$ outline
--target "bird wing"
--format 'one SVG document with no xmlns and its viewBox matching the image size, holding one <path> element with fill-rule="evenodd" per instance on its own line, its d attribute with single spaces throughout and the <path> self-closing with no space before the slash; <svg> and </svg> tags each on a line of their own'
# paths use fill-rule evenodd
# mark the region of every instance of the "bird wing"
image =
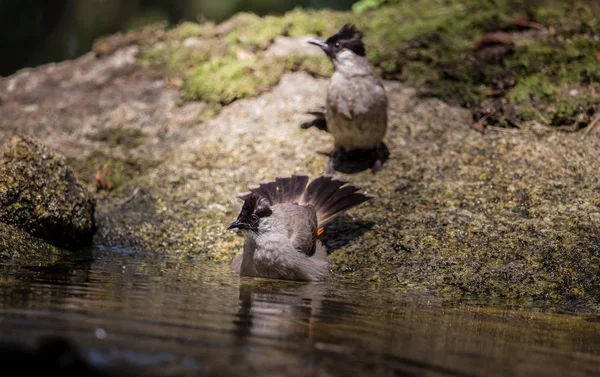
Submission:
<svg viewBox="0 0 600 377">
<path fill-rule="evenodd" d="M 316 249 L 317 231 L 318 224 L 316 210 L 312 205 L 286 204 L 279 205 L 280 206 L 285 206 L 285 210 L 286 216 L 283 217 L 290 239 L 295 250 L 310 256 L 314 255 Z"/>
<path fill-rule="evenodd" d="M 331 112 L 342 116 L 348 120 L 352 120 L 354 116 L 353 112 L 354 104 L 354 98 L 346 93 L 341 93 L 339 97 L 334 101 L 330 102 L 330 109 L 327 109 Z"/>
<path fill-rule="evenodd" d="M 373 108 L 387 107 L 387 98 L 385 89 L 381 80 L 375 74 L 369 75 L 359 75 L 343 81 L 338 85 L 330 86 L 328 93 L 328 101 L 329 111 L 343 117 L 348 120 L 353 120 L 357 118 L 367 116 L 371 112 Z"/>
</svg>

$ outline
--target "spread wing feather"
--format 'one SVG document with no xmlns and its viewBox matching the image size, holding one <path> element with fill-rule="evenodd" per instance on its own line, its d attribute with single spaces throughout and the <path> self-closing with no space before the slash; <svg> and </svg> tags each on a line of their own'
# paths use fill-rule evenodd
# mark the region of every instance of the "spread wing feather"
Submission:
<svg viewBox="0 0 600 377">
<path fill-rule="evenodd" d="M 296 204 L 313 207 L 316 214 L 316 230 L 346 211 L 374 197 L 367 194 L 359 193 L 360 187 L 349 185 L 347 181 L 335 179 L 329 176 L 322 176 L 309 183 L 309 177 L 304 175 L 294 175 L 290 177 L 277 177 L 275 181 L 263 182 L 258 185 L 249 188 L 250 192 L 265 198 L 270 205 L 285 203 Z"/>
</svg>

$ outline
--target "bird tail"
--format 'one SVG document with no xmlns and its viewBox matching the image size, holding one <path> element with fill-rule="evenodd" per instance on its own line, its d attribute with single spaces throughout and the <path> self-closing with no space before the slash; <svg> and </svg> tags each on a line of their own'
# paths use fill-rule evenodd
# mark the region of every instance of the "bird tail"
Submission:
<svg viewBox="0 0 600 377">
<path fill-rule="evenodd" d="M 314 127 L 320 130 L 328 132 L 325 110 L 325 108 L 321 108 L 323 109 L 308 111 L 307 114 L 315 116 L 313 119 L 305 122 L 300 125 L 301 129 L 307 129 L 311 127 Z"/>
<path fill-rule="evenodd" d="M 302 175 L 294 175 L 290 177 L 277 177 L 275 181 L 268 182 L 264 182 L 257 186 L 249 187 L 251 192 L 266 199 L 270 205 L 281 203 L 292 203 L 304 205 L 312 205 L 316 210 L 318 225 L 319 228 L 332 220 L 346 211 L 372 198 L 372 195 L 362 193 L 358 192 L 361 188 L 353 185 L 346 185 L 348 181 L 334 179 L 329 176 L 322 176 L 313 180 L 308 185 L 309 177 Z"/>
</svg>

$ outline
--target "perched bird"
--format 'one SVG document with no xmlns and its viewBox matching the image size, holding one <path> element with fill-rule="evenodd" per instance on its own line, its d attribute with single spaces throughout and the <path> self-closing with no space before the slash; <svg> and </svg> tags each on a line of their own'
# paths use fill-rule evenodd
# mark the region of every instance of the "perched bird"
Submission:
<svg viewBox="0 0 600 377">
<path fill-rule="evenodd" d="M 334 35 L 324 41 L 311 39 L 307 42 L 319 46 L 326 54 L 334 65 L 334 72 L 330 79 L 327 93 L 324 119 L 318 116 L 314 121 L 303 124 L 301 128 L 308 128 L 313 125 L 321 129 L 325 129 L 332 134 L 334 141 L 334 152 L 331 157 L 328 172 L 335 170 L 338 164 L 338 159 L 351 158 L 365 159 L 371 157 L 373 171 L 379 170 L 387 156 L 387 150 L 382 142 L 387 130 L 387 115 L 388 101 L 386 92 L 381 80 L 374 72 L 365 55 L 365 49 L 361 34 L 354 25 L 346 24 Z"/>
<path fill-rule="evenodd" d="M 328 278 L 329 269 L 326 249 L 317 238 L 323 231 L 322 226 L 346 211 L 370 199 L 371 195 L 360 193 L 357 186 L 347 185 L 348 182 L 324 176 L 315 179 L 308 185 L 309 177 L 302 175 L 294 175 L 290 177 L 279 177 L 274 181 L 264 183 L 250 188 L 249 192 L 238 195 L 244 202 L 240 213 L 235 221 L 229 225 L 228 229 L 238 228 L 245 236 L 243 252 L 232 261 L 232 270 L 242 275 L 293 280 L 316 281 Z"/>
</svg>

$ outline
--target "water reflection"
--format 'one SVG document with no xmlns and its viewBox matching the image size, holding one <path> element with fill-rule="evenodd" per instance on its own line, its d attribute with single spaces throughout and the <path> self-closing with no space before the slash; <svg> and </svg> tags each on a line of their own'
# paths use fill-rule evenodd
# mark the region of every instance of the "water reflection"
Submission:
<svg viewBox="0 0 600 377">
<path fill-rule="evenodd" d="M 272 282 L 249 278 L 242 281 L 240 285 L 239 296 L 239 307 L 235 321 L 236 328 L 235 333 L 241 338 L 252 336 L 257 336 L 290 339 L 301 339 L 310 343 L 314 338 L 313 330 L 315 321 L 323 322 L 323 319 L 341 318 L 351 314 L 347 305 L 327 299 L 327 285 L 323 283 Z"/>
<path fill-rule="evenodd" d="M 48 268 L 0 266 L 0 339 L 11 344 L 0 350 L 0 361 L 24 363 L 27 358 L 39 358 L 49 348 L 37 345 L 46 337 L 72 345 L 50 348 L 67 350 L 57 355 L 90 367 L 86 373 L 103 373 L 116 376 L 127 375 L 288 375 L 292 376 L 323 375 L 341 376 L 361 374 L 391 376 L 424 376 L 563 375 L 582 376 L 600 373 L 600 326 L 595 315 L 575 315 L 544 311 L 531 307 L 523 308 L 484 304 L 476 301 L 466 304 L 441 301 L 432 297 L 401 294 L 382 289 L 369 288 L 363 284 L 334 280 L 327 283 L 304 283 L 239 277 L 231 274 L 227 266 L 114 250 L 98 249 Z M 26 359 L 15 357 L 15 350 Z"/>
</svg>

